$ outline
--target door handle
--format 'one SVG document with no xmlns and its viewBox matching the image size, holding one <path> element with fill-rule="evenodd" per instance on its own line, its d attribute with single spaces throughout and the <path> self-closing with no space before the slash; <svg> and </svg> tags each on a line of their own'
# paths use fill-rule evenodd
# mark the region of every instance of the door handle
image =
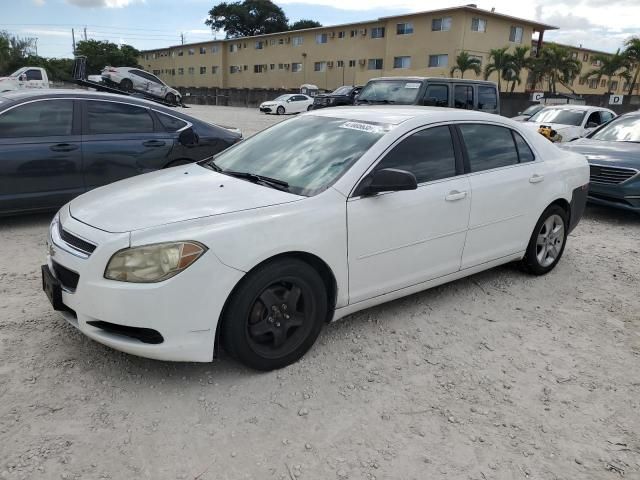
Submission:
<svg viewBox="0 0 640 480">
<path fill-rule="evenodd" d="M 450 192 L 449 193 L 445 198 L 446 201 L 455 201 L 464 199 L 467 195 L 467 191 L 462 191 L 462 192 L 455 190 L 454 190 Z"/>
<path fill-rule="evenodd" d="M 535 174 L 529 178 L 529 182 L 533 184 L 542 182 L 543 180 L 544 182 L 544 176 L 536 174 Z"/>
<path fill-rule="evenodd" d="M 143 146 L 150 147 L 160 147 L 165 145 L 166 143 L 165 141 L 155 140 L 151 140 L 143 142 Z"/>
<path fill-rule="evenodd" d="M 50 150 L 57 152 L 68 152 L 76 150 L 79 148 L 78 145 L 65 143 L 60 143 L 62 144 L 51 145 Z"/>
</svg>

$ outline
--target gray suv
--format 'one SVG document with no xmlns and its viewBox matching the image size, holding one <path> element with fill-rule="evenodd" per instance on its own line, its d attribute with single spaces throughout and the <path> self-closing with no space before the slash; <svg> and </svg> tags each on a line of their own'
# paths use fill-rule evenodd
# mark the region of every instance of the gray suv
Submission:
<svg viewBox="0 0 640 480">
<path fill-rule="evenodd" d="M 496 83 L 487 81 L 436 77 L 381 77 L 369 81 L 355 100 L 357 105 L 377 104 L 416 105 L 447 107 L 483 111 L 489 113 L 500 114 L 499 94 Z"/>
</svg>

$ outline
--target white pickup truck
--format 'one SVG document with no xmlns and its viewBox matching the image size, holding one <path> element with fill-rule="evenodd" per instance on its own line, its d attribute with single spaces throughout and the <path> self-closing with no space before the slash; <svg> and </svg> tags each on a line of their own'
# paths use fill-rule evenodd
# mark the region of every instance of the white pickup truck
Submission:
<svg viewBox="0 0 640 480">
<path fill-rule="evenodd" d="M 0 93 L 8 91 L 27 89 L 39 89 L 50 88 L 50 83 L 45 69 L 38 67 L 22 67 L 7 77 L 0 77 Z"/>
</svg>

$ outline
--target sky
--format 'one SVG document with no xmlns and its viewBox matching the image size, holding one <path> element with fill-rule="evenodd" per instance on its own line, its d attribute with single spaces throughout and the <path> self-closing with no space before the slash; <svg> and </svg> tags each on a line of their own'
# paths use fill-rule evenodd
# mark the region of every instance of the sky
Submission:
<svg viewBox="0 0 640 480">
<path fill-rule="evenodd" d="M 204 23 L 210 8 L 219 2 L 212 0 L 0 0 L 0 29 L 19 36 L 37 38 L 38 54 L 47 57 L 72 57 L 72 27 L 75 31 L 76 42 L 86 34 L 87 38 L 130 44 L 141 50 L 179 44 L 183 32 L 186 42 L 205 41 L 216 37 Z M 474 0 L 478 7 L 489 10 L 495 6 L 496 12 L 538 21 L 560 27 L 560 31 L 546 32 L 544 39 L 614 53 L 628 37 L 640 35 L 640 0 L 607 0 L 605 14 L 602 0 L 488 0 Z M 325 25 L 371 20 L 379 17 L 462 5 L 470 1 L 462 0 L 276 0 L 292 22 L 302 18 L 313 19 Z"/>
</svg>

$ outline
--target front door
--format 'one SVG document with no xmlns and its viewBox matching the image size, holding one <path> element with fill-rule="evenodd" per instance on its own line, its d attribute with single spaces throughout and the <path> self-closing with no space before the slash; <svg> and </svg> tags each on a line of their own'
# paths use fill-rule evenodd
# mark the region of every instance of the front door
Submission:
<svg viewBox="0 0 640 480">
<path fill-rule="evenodd" d="M 350 303 L 354 303 L 458 271 L 468 223 L 471 200 L 468 178 L 462 174 L 462 158 L 456 154 L 449 126 L 437 126 L 409 134 L 393 147 L 373 169 L 394 168 L 414 172 L 419 185 L 416 190 L 392 192 L 369 196 L 351 197 L 347 203 L 349 284 Z"/>
<path fill-rule="evenodd" d="M 0 211 L 36 210 L 59 207 L 76 196 L 84 192 L 80 136 L 79 131 L 74 123 L 74 99 L 51 99 L 31 102 L 17 106 L 0 114 Z"/>
</svg>

